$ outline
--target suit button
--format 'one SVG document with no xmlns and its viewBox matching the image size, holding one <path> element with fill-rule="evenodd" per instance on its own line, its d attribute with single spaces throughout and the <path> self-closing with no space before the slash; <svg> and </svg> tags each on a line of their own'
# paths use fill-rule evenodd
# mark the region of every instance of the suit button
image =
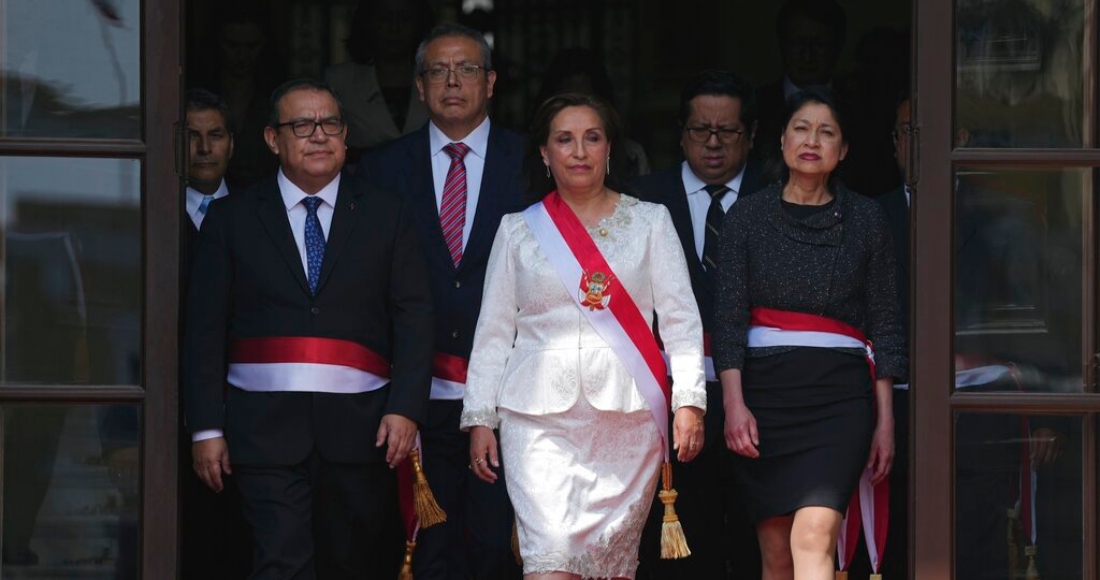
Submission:
<svg viewBox="0 0 1100 580">
<path fill-rule="evenodd" d="M 311 313 L 315 315 L 319 314 L 320 310 L 318 307 L 315 306 L 310 309 Z"/>
<path fill-rule="evenodd" d="M 454 338 L 455 339 L 459 338 L 459 332 L 460 331 L 454 330 L 451 335 L 453 339 Z"/>
<path fill-rule="evenodd" d="M 454 285 L 455 288 L 461 288 L 461 281 L 457 280 L 455 280 Z"/>
</svg>

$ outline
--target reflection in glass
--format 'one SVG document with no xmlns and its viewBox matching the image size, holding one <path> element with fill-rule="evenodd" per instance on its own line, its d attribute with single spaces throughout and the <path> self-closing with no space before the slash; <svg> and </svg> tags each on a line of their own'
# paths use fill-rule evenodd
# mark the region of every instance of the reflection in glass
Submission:
<svg viewBox="0 0 1100 580">
<path fill-rule="evenodd" d="M 955 209 L 955 360 L 957 389 L 1044 392 L 1081 392 L 1083 221 L 1092 198 L 1093 179 L 1089 169 L 1039 172 L 1015 171 L 993 172 L 962 168 L 956 176 Z M 1006 380 L 1010 367 L 1020 371 Z"/>
<path fill-rule="evenodd" d="M 955 578 L 1004 580 L 1029 577 L 1046 580 L 1077 579 L 1082 577 L 1082 522 L 1081 419 L 1076 417 L 1003 415 L 988 413 L 964 413 L 956 416 L 955 481 Z"/>
<path fill-rule="evenodd" d="M 142 280 L 141 258 L 140 162 L 133 160 L 0 157 L 0 271 L 3 281 L 3 298 L 0 308 L 0 384 L 138 384 L 140 375 L 140 324 Z"/>
<path fill-rule="evenodd" d="M 956 147 L 1078 147 L 1082 145 L 1084 99 L 1083 51 L 1084 45 L 1084 0 L 956 0 L 956 42 L 957 74 Z"/>
<path fill-rule="evenodd" d="M 62 407 L 58 406 L 6 406 L 0 412 L 0 432 L 4 441 L 2 501 L 3 511 L 3 555 L 0 579 L 45 578 L 136 579 L 139 484 L 138 408 L 131 405 Z"/>
<path fill-rule="evenodd" d="M 0 1 L 0 137 L 67 137 L 136 139 L 140 137 L 140 1 L 89 0 L 57 3 L 26 0 Z"/>
</svg>

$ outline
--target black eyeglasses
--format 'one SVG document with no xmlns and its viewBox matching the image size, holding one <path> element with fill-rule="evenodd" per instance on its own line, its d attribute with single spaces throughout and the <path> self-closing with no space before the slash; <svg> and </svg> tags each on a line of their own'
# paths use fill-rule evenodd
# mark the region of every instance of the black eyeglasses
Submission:
<svg viewBox="0 0 1100 580">
<path fill-rule="evenodd" d="M 684 129 L 692 141 L 699 143 L 705 143 L 709 141 L 712 136 L 717 136 L 718 140 L 724 144 L 733 144 L 738 142 L 745 131 L 740 129 L 720 128 L 716 129 L 712 129 L 708 127 L 685 127 Z"/>
<path fill-rule="evenodd" d="M 478 79 L 482 70 L 488 70 L 483 67 L 475 65 L 461 65 L 454 68 L 448 68 L 438 67 L 425 70 L 419 74 L 433 84 L 440 84 L 446 82 L 449 74 L 454 73 L 458 79 L 470 81 Z"/>
<path fill-rule="evenodd" d="M 273 127 L 277 129 L 285 126 L 289 126 L 296 137 L 303 138 L 312 136 L 319 125 L 325 135 L 332 136 L 339 135 L 343 130 L 345 125 L 342 119 L 338 118 L 328 118 L 317 121 L 305 119 L 294 120 L 277 124 Z"/>
</svg>

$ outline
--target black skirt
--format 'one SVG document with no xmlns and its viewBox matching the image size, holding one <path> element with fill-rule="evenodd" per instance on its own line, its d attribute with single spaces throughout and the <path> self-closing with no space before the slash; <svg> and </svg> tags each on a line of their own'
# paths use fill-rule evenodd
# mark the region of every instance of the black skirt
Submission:
<svg viewBox="0 0 1100 580">
<path fill-rule="evenodd" d="M 755 522 L 792 513 L 801 507 L 822 506 L 844 512 L 867 462 L 874 426 L 872 383 L 868 362 L 863 357 L 823 348 L 805 347 L 769 356 L 745 358 L 743 374 L 743 399 L 757 421 L 760 457 L 754 460 L 735 454 L 735 465 L 744 489 L 750 518 Z"/>
</svg>

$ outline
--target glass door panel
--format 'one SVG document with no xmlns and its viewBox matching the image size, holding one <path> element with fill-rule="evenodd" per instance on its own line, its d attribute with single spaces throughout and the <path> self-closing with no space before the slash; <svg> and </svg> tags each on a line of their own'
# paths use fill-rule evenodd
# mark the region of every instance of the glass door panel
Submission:
<svg viewBox="0 0 1100 580">
<path fill-rule="evenodd" d="M 1093 190 L 1092 170 L 1025 171 L 960 167 L 955 176 L 954 299 L 956 390 L 971 391 L 975 385 L 987 383 L 978 376 L 1004 365 L 1018 365 L 1027 371 L 1027 379 L 1019 382 L 992 382 L 993 388 L 1014 392 L 1082 392 L 1082 322 L 1085 313 L 1082 281 L 1085 269 L 1083 242 Z"/>
<path fill-rule="evenodd" d="M 32 157 L 0 157 L 0 273 L 3 279 L 3 299 L 0 305 L 0 384 L 46 384 L 140 385 L 141 381 L 142 246 L 141 161 L 130 159 Z"/>
<path fill-rule="evenodd" d="M 959 413 L 955 421 L 955 577 L 961 579 L 979 578 L 998 579 L 1018 578 L 1069 579 L 1082 578 L 1082 420 L 1077 416 L 1031 416 L 991 413 Z"/>
<path fill-rule="evenodd" d="M 66 406 L 27 404 L 7 405 L 0 409 L 0 435 L 3 439 L 2 518 L 3 528 L 0 579 L 77 578 L 92 580 L 136 578 L 140 471 L 138 408 L 135 404 Z"/>
<path fill-rule="evenodd" d="M 44 2 L 29 0 L 0 0 L 0 137 L 98 138 L 135 140 L 140 138 L 140 97 L 141 1 Z"/>
<path fill-rule="evenodd" d="M 1085 131 L 1085 70 L 1084 65 L 1086 0 L 958 0 L 956 11 L 956 84 L 955 122 L 956 146 L 1009 148 L 1030 147 L 1081 147 Z"/>
</svg>

